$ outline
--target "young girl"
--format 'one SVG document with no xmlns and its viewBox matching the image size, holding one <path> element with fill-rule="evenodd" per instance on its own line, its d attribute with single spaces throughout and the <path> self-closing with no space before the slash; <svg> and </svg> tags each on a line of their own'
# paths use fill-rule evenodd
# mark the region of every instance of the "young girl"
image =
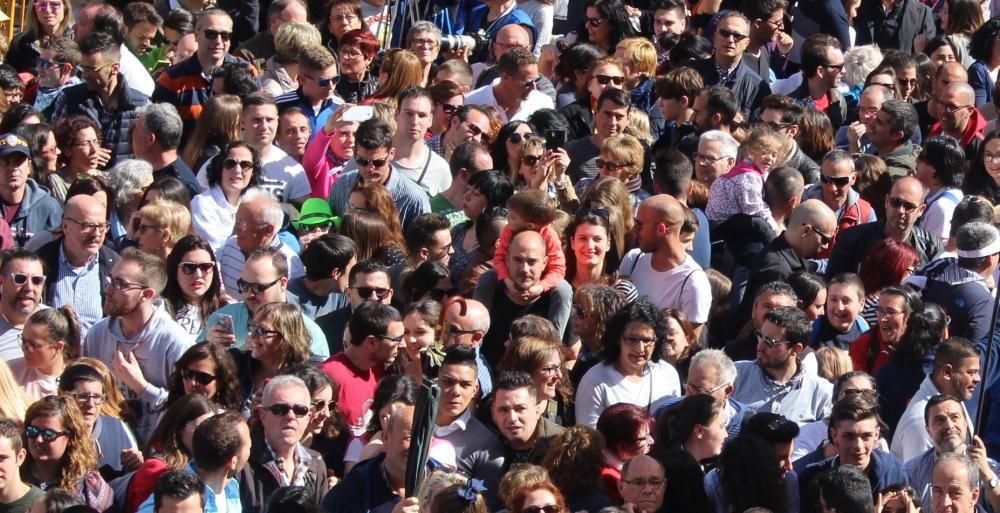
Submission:
<svg viewBox="0 0 1000 513">
<path fill-rule="evenodd" d="M 734 215 L 739 214 L 762 217 L 777 232 L 778 228 L 763 198 L 763 185 L 769 170 L 775 163 L 778 155 L 783 154 L 783 142 L 778 133 L 764 125 L 751 130 L 742 146 L 745 158 L 736 164 L 733 168 L 713 182 L 710 188 L 705 214 L 713 225 L 721 224 Z"/>
<path fill-rule="evenodd" d="M 558 234 L 551 225 L 556 216 L 556 209 L 545 192 L 531 189 L 521 191 L 510 198 L 507 203 L 508 217 L 508 224 L 503 230 L 497 244 L 494 256 L 494 263 L 498 281 L 504 281 L 510 285 L 508 268 L 506 266 L 506 256 L 512 239 L 516 233 L 527 230 L 537 230 L 545 241 L 547 263 L 540 281 L 527 290 L 521 291 L 523 299 L 534 298 L 553 288 L 566 276 L 566 260 L 562 250 L 562 243 Z"/>
<path fill-rule="evenodd" d="M 67 305 L 56 309 L 39 310 L 29 317 L 21 336 L 21 342 L 25 358 L 11 361 L 11 369 L 29 401 L 34 402 L 46 396 L 58 394 L 59 377 L 65 369 L 68 362 L 78 357 L 80 352 L 80 331 L 77 317 L 72 307 Z"/>
<path fill-rule="evenodd" d="M 410 304 L 406 309 L 403 316 L 405 351 L 407 357 L 403 367 L 405 373 L 415 379 L 417 383 L 421 383 L 423 377 L 436 378 L 444 356 L 444 349 L 437 340 L 440 326 L 441 305 L 437 300 L 427 298 Z"/>
</svg>

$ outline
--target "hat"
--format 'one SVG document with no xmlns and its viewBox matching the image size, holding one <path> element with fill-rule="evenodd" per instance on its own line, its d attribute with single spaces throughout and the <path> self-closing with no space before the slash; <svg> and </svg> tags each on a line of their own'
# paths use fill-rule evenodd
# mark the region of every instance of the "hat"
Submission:
<svg viewBox="0 0 1000 513">
<path fill-rule="evenodd" d="M 20 137 L 12 133 L 0 135 L 0 157 L 5 157 L 13 153 L 20 153 L 27 157 L 30 157 L 30 150 L 26 141 Z"/>
<path fill-rule="evenodd" d="M 303 203 L 297 220 L 294 220 L 290 223 L 297 229 L 323 223 L 332 222 L 336 222 L 339 218 L 334 217 L 328 202 L 325 200 L 317 198 L 309 198 Z"/>
<path fill-rule="evenodd" d="M 785 443 L 793 440 L 799 435 L 799 426 L 794 422 L 781 415 L 769 412 L 758 412 L 749 419 L 740 432 L 745 433 L 759 437 L 770 443 Z"/>
</svg>

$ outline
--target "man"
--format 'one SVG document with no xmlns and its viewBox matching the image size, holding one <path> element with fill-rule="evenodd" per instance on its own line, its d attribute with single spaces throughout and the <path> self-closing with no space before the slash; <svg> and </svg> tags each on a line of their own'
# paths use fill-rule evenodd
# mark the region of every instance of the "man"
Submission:
<svg viewBox="0 0 1000 513">
<path fill-rule="evenodd" d="M 919 2 L 900 0 L 885 2 L 877 0 L 863 0 L 853 20 L 853 26 L 856 31 L 855 45 L 876 45 L 884 51 L 891 49 L 899 50 L 905 54 L 914 54 L 914 38 L 919 34 L 931 39 L 936 35 L 935 18 L 930 7 Z"/>
<path fill-rule="evenodd" d="M 688 207 L 688 197 L 693 189 L 693 167 L 690 160 L 678 150 L 672 148 L 668 148 L 656 154 L 653 190 L 655 194 L 667 194 L 675 198 L 684 206 L 690 208 L 698 220 L 698 227 L 692 242 L 692 249 L 688 251 L 697 263 L 704 268 L 711 267 L 711 243 L 709 223 L 703 211 L 699 207 L 692 208 Z"/>
<path fill-rule="evenodd" d="M 976 505 L 980 495 L 980 476 L 975 465 L 968 456 L 954 453 L 946 453 L 941 456 L 933 468 L 931 484 L 932 490 L 932 513 L 972 513 L 977 510 Z"/>
<path fill-rule="evenodd" d="M 310 393 L 305 383 L 296 376 L 280 375 L 270 379 L 264 387 L 260 408 L 256 411 L 262 428 L 262 435 L 255 439 L 250 451 L 249 460 L 240 476 L 240 501 L 243 505 L 243 511 L 251 513 L 264 513 L 269 499 L 276 491 L 289 486 L 304 487 L 307 503 L 319 508 L 328 490 L 327 468 L 321 455 L 303 445 L 301 439 L 309 425 L 313 414 Z"/>
<path fill-rule="evenodd" d="M 493 365 L 498 365 L 504 352 L 504 341 L 508 339 L 510 322 L 526 314 L 540 315 L 552 321 L 560 337 L 564 337 L 569 319 L 572 297 L 571 286 L 563 279 L 556 287 L 537 296 L 529 297 L 524 294 L 531 288 L 538 284 L 547 264 L 545 241 L 537 231 L 526 230 L 515 235 L 511 240 L 505 260 L 510 274 L 509 279 L 501 282 L 497 279 L 496 270 L 487 271 L 480 278 L 473 297 L 482 303 L 490 313 L 491 325 L 484 339 L 481 350 L 486 361 Z"/>
<path fill-rule="evenodd" d="M 769 85 L 775 81 L 776 77 L 773 71 L 783 69 L 793 45 L 793 38 L 784 31 L 784 18 L 788 8 L 788 3 L 784 0 L 756 0 L 742 3 L 742 11 L 750 21 L 749 42 L 743 57 L 744 61 L 748 67 L 764 80 Z M 771 42 L 775 43 L 772 49 Z"/>
<path fill-rule="evenodd" d="M 476 88 L 482 87 L 493 82 L 499 75 L 495 64 L 503 53 L 515 48 L 520 48 L 533 52 L 534 28 L 519 24 L 509 24 L 502 27 L 496 32 L 495 36 L 488 41 L 489 49 L 488 53 L 489 57 L 486 62 L 476 62 L 471 65 Z M 548 79 L 540 77 L 538 85 L 539 91 L 550 96 L 556 91 Z M 542 88 L 544 83 L 547 88 Z"/>
<path fill-rule="evenodd" d="M 782 163 L 773 167 L 785 166 L 794 168 L 801 173 L 804 183 L 813 184 L 819 180 L 820 166 L 808 156 L 802 152 L 796 141 L 803 112 L 803 107 L 797 104 L 789 97 L 777 95 L 772 95 L 764 98 L 762 105 L 763 110 L 760 116 L 761 120 L 777 131 L 783 136 L 787 150 L 785 154 L 778 156 L 778 161 Z M 775 0 L 781 2 L 784 0 Z"/>
<path fill-rule="evenodd" d="M 44 245 L 38 250 L 38 254 L 48 272 L 45 294 L 49 305 L 56 308 L 66 305 L 72 306 L 79 320 L 82 336 L 105 315 L 102 309 L 106 291 L 105 284 L 109 283 L 113 267 L 119 262 L 119 255 L 104 244 L 109 226 L 105 206 L 91 195 L 79 195 L 68 199 L 60 227 L 63 236 Z"/>
<path fill-rule="evenodd" d="M 844 57 L 839 41 L 833 36 L 823 33 L 815 33 L 805 40 L 801 53 L 801 68 L 803 76 L 803 83 L 794 91 L 788 95 L 804 105 L 813 107 L 827 114 L 834 129 L 839 128 L 847 119 L 847 103 L 838 88 L 843 75 Z"/>
<path fill-rule="evenodd" d="M 923 185 L 916 178 L 907 176 L 896 180 L 885 200 L 886 218 L 845 229 L 837 234 L 837 241 L 833 248 L 827 267 L 826 276 L 831 277 L 844 272 L 858 273 L 861 262 L 875 244 L 880 240 L 888 238 L 900 242 L 905 242 L 915 249 L 920 257 L 920 266 L 928 262 L 939 252 L 939 239 L 925 230 L 914 225 L 925 209 Z"/>
<path fill-rule="evenodd" d="M 838 223 L 832 234 L 835 242 L 837 232 L 864 223 L 871 223 L 876 221 L 876 214 L 871 205 L 852 188 L 857 179 L 853 157 L 844 150 L 834 149 L 829 152 L 823 157 L 819 179 L 819 187 L 810 187 L 804 194 L 804 199 L 819 199 L 834 212 Z M 819 254 L 821 258 L 829 256 L 829 249 Z"/>
<path fill-rule="evenodd" d="M 743 404 L 732 399 L 737 372 L 733 361 L 720 349 L 705 349 L 695 354 L 691 359 L 687 379 L 684 385 L 684 396 L 664 398 L 654 402 L 649 409 L 654 418 L 659 418 L 664 409 L 679 403 L 684 397 L 692 395 L 705 395 L 713 397 L 718 403 L 723 404 L 726 412 L 728 441 L 740 435 L 744 421 L 758 414 L 753 413 Z"/>
<path fill-rule="evenodd" d="M 62 89 L 80 83 L 80 79 L 75 75 L 74 71 L 80 63 L 81 59 L 79 47 L 72 38 L 64 36 L 43 38 L 37 43 L 39 53 L 38 66 L 35 71 L 38 79 L 38 90 L 36 94 L 34 105 L 35 109 L 42 113 L 45 119 L 52 119 L 51 115 L 53 103 Z"/>
<path fill-rule="evenodd" d="M 457 108 L 449 120 L 447 129 L 441 134 L 430 139 L 426 144 L 433 149 L 442 157 L 450 160 L 456 147 L 462 143 L 472 141 L 482 144 L 484 135 L 489 133 L 489 117 L 482 107 L 477 105 L 462 105 Z"/>
<path fill-rule="evenodd" d="M 155 428 L 167 394 L 168 380 L 174 370 L 174 364 L 190 345 L 190 337 L 167 310 L 160 296 L 168 280 L 162 259 L 129 247 L 123 253 L 119 262 L 113 268 L 105 289 L 104 312 L 108 315 L 88 331 L 82 345 L 82 355 L 100 360 L 110 368 L 129 400 L 135 401 L 140 409 L 133 424 L 137 440 L 145 444 Z"/>
<path fill-rule="evenodd" d="M 525 120 L 538 109 L 555 108 L 552 99 L 536 89 L 540 76 L 535 56 L 529 50 L 515 48 L 502 54 L 496 66 L 500 76 L 493 83 L 469 92 L 465 98 L 465 104 L 486 105 L 496 107 L 504 123 Z"/>
<path fill-rule="evenodd" d="M 157 480 L 153 493 L 154 513 L 203 513 L 205 509 L 204 484 L 199 477 L 184 470 L 169 470 Z"/>
<path fill-rule="evenodd" d="M 805 347 L 811 331 L 810 323 L 804 312 L 794 307 L 778 307 L 765 315 L 763 324 L 757 333 L 758 343 L 756 361 L 736 361 L 737 376 L 733 398 L 758 411 L 768 411 L 780 414 L 801 425 L 825 418 L 831 402 L 832 388 L 830 383 L 814 374 L 804 371 L 799 355 Z"/>
<path fill-rule="evenodd" d="M 195 124 L 211 94 L 212 80 L 212 71 L 226 63 L 246 62 L 229 54 L 230 44 L 233 33 L 233 21 L 229 14 L 219 8 L 212 8 L 202 12 L 198 19 L 195 31 L 197 43 L 197 52 L 187 59 L 164 70 L 157 78 L 152 100 L 157 103 L 169 103 L 175 105 L 184 122 L 185 141 L 193 132 Z"/>
<path fill-rule="evenodd" d="M 809 346 L 815 349 L 826 346 L 837 347 L 844 350 L 848 350 L 853 342 L 869 330 L 869 324 L 860 314 L 866 296 L 864 286 L 860 278 L 855 273 L 842 273 L 831 278 L 828 282 L 827 300 L 825 306 L 825 313 L 817 318 Z"/>
<path fill-rule="evenodd" d="M 887 487 L 897 484 L 909 484 L 902 465 L 892 454 L 876 448 L 881 436 L 881 422 L 876 403 L 862 396 L 850 396 L 834 404 L 829 419 L 829 439 L 837 450 L 837 455 L 822 461 L 808 465 L 799 475 L 800 495 L 806 497 L 806 491 L 818 475 L 842 465 L 850 465 L 859 469 L 868 477 L 873 494 L 882 493 Z"/>
<path fill-rule="evenodd" d="M 804 179 L 800 171 L 790 167 L 779 167 L 770 171 L 764 185 L 764 198 L 771 212 L 772 217 L 778 226 L 780 231 L 786 230 L 792 213 L 799 206 L 804 190 Z"/>
<path fill-rule="evenodd" d="M 909 142 L 911 137 L 918 127 L 918 116 L 912 104 L 899 100 L 886 100 L 872 121 L 872 130 L 866 134 L 876 150 L 877 154 L 886 164 L 889 175 L 895 179 L 913 174 L 916 166 L 916 158 L 919 151 L 919 147 Z"/>
<path fill-rule="evenodd" d="M 756 412 L 746 423 L 744 433 L 750 436 L 755 436 L 767 442 L 773 449 L 778 460 L 784 478 L 787 478 L 788 474 L 793 471 L 792 454 L 794 447 L 794 441 L 800 432 L 799 425 L 778 414 L 767 412 Z"/>
<path fill-rule="evenodd" d="M 251 507 L 243 508 L 240 501 L 240 487 L 236 476 L 245 468 L 251 453 L 251 434 L 245 419 L 237 412 L 231 411 L 217 414 L 206 419 L 197 426 L 192 437 L 192 459 L 186 467 L 186 471 L 199 477 L 204 484 L 203 494 L 212 511 L 222 511 L 233 512 L 252 511 Z M 154 513 L 154 497 L 150 496 L 139 506 L 138 513 Z M 223 504 L 225 508 L 218 508 L 219 504 Z"/>
<path fill-rule="evenodd" d="M 412 181 L 393 169 L 392 162 L 395 157 L 395 151 L 392 146 L 392 131 L 386 123 L 374 118 L 360 123 L 355 136 L 354 162 L 347 166 L 332 188 L 330 196 L 331 207 L 336 215 L 346 214 L 350 192 L 358 181 L 370 181 L 384 185 L 395 201 L 402 227 L 405 230 L 416 216 L 431 211 L 427 193 Z"/>
<path fill-rule="evenodd" d="M 140 109 L 131 134 L 131 145 L 137 158 L 149 162 L 154 168 L 154 182 L 161 181 L 167 177 L 178 179 L 188 188 L 192 197 L 200 193 L 201 189 L 194 174 L 188 165 L 180 158 L 178 151 L 183 133 L 183 122 L 175 107 L 169 104 L 158 103 L 148 105 Z"/>
<path fill-rule="evenodd" d="M 42 490 L 32 485 L 24 483 L 20 476 L 20 468 L 24 462 L 27 454 L 22 436 L 23 430 L 17 421 L 12 419 L 0 419 L 0 474 L 3 478 L 0 482 L 0 508 L 7 513 L 28 513 L 31 509 L 34 502 L 46 494 Z"/>
<path fill-rule="evenodd" d="M 395 158 L 392 163 L 394 170 L 418 185 L 431 197 L 450 187 L 451 173 L 446 160 L 428 147 L 424 138 L 432 122 L 433 103 L 427 90 L 421 87 L 409 87 L 399 95 L 395 119 L 397 128 L 393 140 L 393 147 Z"/>
<path fill-rule="evenodd" d="M 845 513 L 867 513 L 875 510 L 871 484 L 867 476 L 857 467 L 850 465 L 840 465 L 818 479 L 820 492 L 817 504 L 822 511 L 835 511 Z"/>
<path fill-rule="evenodd" d="M 980 152 L 980 148 L 983 143 L 987 120 L 975 105 L 975 91 L 967 82 L 953 82 L 936 92 L 936 108 L 938 115 L 938 122 L 931 126 L 929 136 L 947 135 L 956 139 L 964 150 L 970 163 Z"/>
<path fill-rule="evenodd" d="M 467 300 L 463 298 L 456 298 L 445 305 L 443 315 L 441 344 L 445 349 L 460 345 L 474 349 L 478 371 L 477 377 L 482 398 L 492 394 L 492 368 L 487 362 L 482 351 L 482 347 L 485 337 L 490 330 L 491 324 L 490 311 L 482 302 L 475 300 Z M 491 354 L 497 353 L 494 349 Z"/>
<path fill-rule="evenodd" d="M 858 113 L 858 120 L 837 129 L 835 139 L 837 146 L 842 149 L 846 149 L 850 153 L 864 153 L 873 154 L 877 151 L 868 136 L 875 131 L 875 117 L 886 101 L 893 99 L 893 90 L 881 85 L 871 84 L 863 90 L 859 98 Z M 912 137 L 919 134 L 915 131 Z"/>
<path fill-rule="evenodd" d="M 966 67 L 959 61 L 944 63 L 937 68 L 932 86 L 932 95 L 927 101 L 915 103 L 914 106 L 918 112 L 920 131 L 923 136 L 927 137 L 931 127 L 940 117 L 940 106 L 937 102 L 935 96 L 938 92 L 942 92 L 950 83 L 961 82 L 967 83 L 969 79 Z"/>
<path fill-rule="evenodd" d="M 215 342 L 225 347 L 245 347 L 251 335 L 251 327 L 254 315 L 262 306 L 272 303 L 282 303 L 287 302 L 286 290 L 289 282 L 286 256 L 274 247 L 265 247 L 252 252 L 241 269 L 239 278 L 232 293 L 239 292 L 244 301 L 227 304 L 210 315 L 197 339 Z M 304 316 L 302 319 L 310 338 L 311 361 L 323 361 L 330 356 L 327 340 L 322 331 L 311 318 Z"/>
<path fill-rule="evenodd" d="M 730 170 L 735 165 L 740 144 L 727 132 L 720 130 L 709 130 L 698 136 L 697 151 L 693 156 L 695 178 L 708 189 L 717 178 Z"/>
<path fill-rule="evenodd" d="M 2 218 L 9 224 L 16 246 L 22 246 L 36 234 L 53 230 L 58 224 L 62 209 L 58 201 L 47 193 L 45 189 L 29 177 L 31 170 L 29 161 L 30 151 L 26 141 L 15 134 L 0 135 L 0 207 L 2 207 Z"/>
<path fill-rule="evenodd" d="M 300 256 L 277 236 L 283 222 L 284 213 L 274 198 L 266 190 L 256 187 L 245 192 L 236 213 L 235 234 L 228 238 L 218 253 L 218 259 L 224 286 L 228 294 L 237 300 L 244 299 L 242 289 L 237 283 L 247 256 L 259 249 L 270 247 L 277 248 L 286 259 L 289 278 L 297 278 L 305 273 Z"/>
<path fill-rule="evenodd" d="M 331 353 L 335 354 L 344 349 L 344 334 L 353 311 L 366 301 L 376 301 L 387 305 L 391 304 L 393 295 L 388 268 L 375 260 L 364 260 L 353 265 L 349 271 L 345 271 L 348 276 L 348 285 L 346 294 L 348 304 L 319 317 L 315 320 L 330 345 Z"/>
<path fill-rule="evenodd" d="M 392 279 L 393 289 L 402 290 L 402 275 L 408 271 L 413 272 L 422 262 L 437 262 L 447 266 L 450 258 L 454 252 L 451 235 L 451 226 L 447 218 L 439 214 L 429 213 L 417 217 L 407 229 L 404 235 L 404 241 L 408 255 L 407 262 L 390 267 L 390 272 Z M 405 300 L 412 302 L 419 298 L 405 298 Z"/>
<path fill-rule="evenodd" d="M 348 278 L 356 262 L 357 247 L 351 239 L 335 233 L 328 233 L 310 242 L 300 255 L 305 271 L 304 275 L 289 281 L 286 293 L 289 303 L 298 305 L 306 318 L 315 319 L 343 307 L 347 304 Z"/>
<path fill-rule="evenodd" d="M 305 113 L 296 107 L 289 107 L 279 115 L 275 143 L 296 162 L 301 163 L 308 143 L 311 137 L 311 132 L 309 120 Z"/>
<path fill-rule="evenodd" d="M 567 171 L 569 176 L 575 183 L 585 178 L 593 179 L 598 176 L 598 170 L 596 162 L 600 155 L 603 142 L 608 138 L 623 135 L 630 123 L 631 103 L 629 94 L 623 90 L 609 87 L 597 100 L 593 134 L 585 136 L 570 142 L 566 146 L 566 152 L 571 160 Z"/>
<path fill-rule="evenodd" d="M 731 90 L 738 99 L 740 108 L 745 114 L 755 111 L 760 105 L 764 97 L 770 94 L 770 89 L 767 83 L 741 60 L 749 42 L 749 22 L 744 15 L 736 11 L 728 11 L 721 15 L 714 36 L 715 53 L 714 57 L 692 63 L 691 67 L 700 73 L 706 85 L 722 85 Z"/>
<path fill-rule="evenodd" d="M 635 513 L 657 513 L 663 505 L 666 483 L 665 472 L 659 461 L 647 455 L 637 455 L 622 464 L 621 477 L 617 485 L 626 506 Z"/>
<path fill-rule="evenodd" d="M 685 217 L 684 206 L 671 196 L 661 194 L 648 198 L 641 203 L 635 221 L 636 230 L 640 247 L 629 251 L 622 260 L 620 271 L 624 277 L 630 277 L 641 295 L 645 296 L 654 304 L 661 308 L 675 308 L 684 311 L 698 334 L 701 330 L 701 325 L 707 321 L 712 298 L 708 278 L 702 269 L 686 251 L 680 240 L 680 229 Z"/>
<path fill-rule="evenodd" d="M 79 10 L 73 30 L 73 36 L 76 42 L 82 46 L 82 41 L 95 32 L 102 32 L 110 35 L 117 45 L 120 56 L 120 72 L 129 85 L 149 98 L 154 92 L 154 81 L 144 66 L 128 48 L 125 44 L 126 27 L 122 14 L 112 5 L 99 0 L 88 3 Z"/>
<path fill-rule="evenodd" d="M 473 81 L 471 66 L 464 60 L 455 58 L 446 61 L 437 66 L 434 78 L 434 82 L 439 82 L 447 80 L 457 83 L 465 95 L 472 90 Z"/>
<path fill-rule="evenodd" d="M 323 45 L 314 45 L 303 49 L 299 54 L 299 73 L 298 78 L 299 86 L 297 90 L 283 94 L 275 98 L 279 111 L 292 107 L 297 107 L 308 117 L 310 124 L 310 133 L 314 133 L 323 126 L 317 123 L 317 119 L 324 110 L 335 111 L 343 102 L 334 92 L 336 82 L 339 78 L 337 61 L 333 54 Z"/>
<path fill-rule="evenodd" d="M 675 147 L 687 136 L 694 134 L 696 129 L 693 123 L 694 111 L 693 106 L 697 96 L 704 87 L 701 77 L 698 73 L 687 67 L 682 67 L 671 71 L 656 80 L 656 93 L 659 98 L 659 107 L 665 121 L 663 132 L 652 148 L 654 154 L 664 148 Z M 681 4 L 680 11 L 684 13 L 684 8 Z M 665 12 L 673 13 L 673 9 Z M 654 25 L 657 23 L 654 17 Z"/>
<path fill-rule="evenodd" d="M 338 407 L 345 423 L 353 436 L 363 436 L 370 414 L 377 413 L 370 410 L 377 383 L 385 374 L 385 368 L 394 362 L 399 352 L 404 330 L 401 315 L 394 307 L 375 302 L 363 302 L 354 312 L 349 322 L 350 342 L 342 352 L 336 354 L 319 368 L 341 385 L 337 400 Z"/>
<path fill-rule="evenodd" d="M 42 296 L 45 286 L 46 276 L 42 261 L 38 255 L 22 249 L 15 249 L 4 256 L 0 269 L 2 276 L 0 280 L 0 358 L 7 362 L 23 357 L 21 333 L 28 318 L 38 310 L 47 308 L 42 302 Z M 64 341 L 56 341 L 55 346 L 66 345 Z"/>
<path fill-rule="evenodd" d="M 653 20 L 653 24 L 654 40 L 658 40 L 664 33 L 667 33 L 679 36 L 685 32 L 687 28 L 687 10 L 685 4 L 676 0 L 663 0 L 654 3 Z"/>
<path fill-rule="evenodd" d="M 739 100 L 732 90 L 723 86 L 705 82 L 707 86 L 699 92 L 694 102 L 692 120 L 698 135 L 710 130 L 719 130 L 731 134 L 736 127 L 736 115 L 740 110 Z"/>
<path fill-rule="evenodd" d="M 273 0 L 267 10 L 267 30 L 259 32 L 249 39 L 241 43 L 236 53 L 240 57 L 248 61 L 258 69 L 264 69 L 265 62 L 276 54 L 274 39 L 277 32 L 282 26 L 288 23 L 307 23 L 307 7 L 301 0 Z"/>
<path fill-rule="evenodd" d="M 157 61 L 164 58 L 165 52 L 159 47 L 155 46 L 157 35 L 163 28 L 163 19 L 151 4 L 143 2 L 131 2 L 123 8 L 123 20 L 126 30 L 124 41 L 125 45 L 145 67 L 149 72 L 157 66 Z"/>
<path fill-rule="evenodd" d="M 934 357 L 933 371 L 927 375 L 908 404 L 898 424 L 892 439 L 891 450 L 901 461 L 908 462 L 933 446 L 934 440 L 924 427 L 927 420 L 925 413 L 931 398 L 943 394 L 964 402 L 972 397 L 977 386 L 981 382 L 980 367 L 980 356 L 975 346 L 969 340 L 953 337 L 939 345 Z M 963 402 L 961 408 L 963 418 L 970 419 Z M 970 434 L 974 425 L 968 424 Z"/>
<path fill-rule="evenodd" d="M 486 146 L 473 140 L 459 144 L 452 152 L 449 162 L 452 177 L 451 186 L 429 200 L 432 212 L 442 214 L 449 220 L 449 224 L 453 227 L 469 219 L 461 208 L 471 175 L 492 169 L 494 165 L 491 155 Z"/>
<path fill-rule="evenodd" d="M 753 297 L 749 318 L 749 330 L 744 326 L 741 331 L 742 335 L 724 345 L 724 351 L 734 361 L 754 360 L 757 356 L 759 341 L 756 336 L 764 324 L 765 316 L 770 312 L 779 307 L 793 307 L 797 305 L 798 299 L 793 289 L 783 280 L 776 280 L 764 284 L 750 296 L 745 295 L 744 298 Z"/>
<path fill-rule="evenodd" d="M 936 136 L 929 140 L 921 153 L 922 157 L 917 164 L 916 177 L 926 189 L 925 212 L 917 224 L 933 235 L 938 236 L 940 243 L 947 248 L 949 240 L 954 236 L 954 215 L 964 196 L 961 186 L 967 163 L 966 157 L 970 147 L 948 136 Z"/>
</svg>

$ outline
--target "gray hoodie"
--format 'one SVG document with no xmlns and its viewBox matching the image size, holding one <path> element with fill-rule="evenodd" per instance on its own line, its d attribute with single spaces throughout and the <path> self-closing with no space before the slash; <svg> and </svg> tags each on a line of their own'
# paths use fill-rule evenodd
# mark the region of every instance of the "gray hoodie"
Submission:
<svg viewBox="0 0 1000 513">
<path fill-rule="evenodd" d="M 62 205 L 32 178 L 26 180 L 25 192 L 21 205 L 13 219 L 6 219 L 11 228 L 16 245 L 20 247 L 36 234 L 53 230 L 60 225 L 62 216 Z"/>
<path fill-rule="evenodd" d="M 111 368 L 116 350 L 131 351 L 139 362 L 148 385 L 141 395 L 122 385 L 122 389 L 128 402 L 136 409 L 138 414 L 133 427 L 140 444 L 145 444 L 158 422 L 161 407 L 168 397 L 168 380 L 175 363 L 190 345 L 190 337 L 165 309 L 163 299 L 156 299 L 154 303 L 154 312 L 149 321 L 135 337 L 127 338 L 122 333 L 118 317 L 105 317 L 94 325 L 88 332 L 83 344 L 83 356 L 98 358 Z"/>
</svg>

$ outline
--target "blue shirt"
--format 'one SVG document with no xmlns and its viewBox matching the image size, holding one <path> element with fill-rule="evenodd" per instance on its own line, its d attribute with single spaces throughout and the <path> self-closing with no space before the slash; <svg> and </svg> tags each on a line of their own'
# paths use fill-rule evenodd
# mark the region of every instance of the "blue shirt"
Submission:
<svg viewBox="0 0 1000 513">
<path fill-rule="evenodd" d="M 88 330 L 104 316 L 102 298 L 100 292 L 104 285 L 100 280 L 98 255 L 94 255 L 85 266 L 78 268 L 72 266 L 66 258 L 62 244 L 59 248 L 59 267 L 53 296 L 50 300 L 50 306 L 56 308 L 69 304 L 75 309 L 80 322 L 81 338 L 85 336 Z"/>
<path fill-rule="evenodd" d="M 204 513 L 242 513 L 242 506 L 239 493 L 239 484 L 237 478 L 230 478 L 225 485 L 223 494 L 226 510 L 220 510 L 217 506 L 218 499 L 214 490 L 206 484 L 204 487 Z M 148 498 L 139 506 L 137 513 L 154 513 L 154 495 L 150 494 Z M 197 475 L 195 462 L 191 462 L 185 469 L 186 472 Z"/>
<path fill-rule="evenodd" d="M 413 219 L 422 214 L 431 212 L 429 197 L 427 192 L 400 172 L 393 169 L 384 185 L 395 201 L 402 227 L 405 230 Z M 353 169 L 343 173 L 335 183 L 331 191 L 329 202 L 334 215 L 342 216 L 346 213 L 347 205 L 351 189 L 361 178 L 356 168 L 356 162 L 352 160 L 347 165 Z"/>
<path fill-rule="evenodd" d="M 197 339 L 199 341 L 205 341 L 208 332 L 214 325 L 219 323 L 220 314 L 230 315 L 233 320 L 233 326 L 236 338 L 235 348 L 243 348 L 249 336 L 249 326 L 251 319 L 249 308 L 244 301 L 224 306 L 217 311 L 210 315 Z M 319 362 L 327 360 L 330 355 L 329 347 L 324 333 L 311 318 L 303 316 L 302 319 L 311 339 L 310 350 L 312 354 L 310 361 Z"/>
</svg>

